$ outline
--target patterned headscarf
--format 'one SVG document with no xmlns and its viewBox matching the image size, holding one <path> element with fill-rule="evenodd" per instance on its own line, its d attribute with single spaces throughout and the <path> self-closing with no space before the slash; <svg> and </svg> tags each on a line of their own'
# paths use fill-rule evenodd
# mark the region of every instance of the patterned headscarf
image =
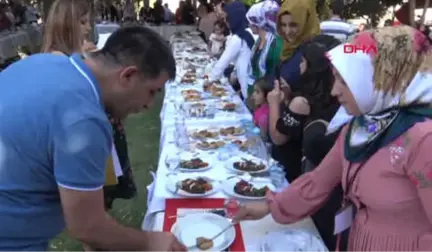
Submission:
<svg viewBox="0 0 432 252">
<path fill-rule="evenodd" d="M 267 0 L 257 3 L 250 7 L 249 11 L 247 12 L 246 17 L 250 24 L 254 25 L 268 32 L 275 34 L 276 32 L 276 24 L 277 14 L 279 10 L 279 5 L 275 1 L 271 0 Z"/>
<path fill-rule="evenodd" d="M 378 52 L 359 52 L 347 54 L 344 49 L 344 45 L 339 46 L 329 52 L 328 55 L 334 67 L 346 83 L 352 93 L 357 104 L 363 115 L 355 118 L 350 117 L 339 112 L 339 118 L 346 118 L 337 122 L 332 121 L 329 126 L 329 131 L 333 131 L 352 119 L 345 143 L 345 157 L 352 162 L 363 161 L 375 153 L 380 147 L 390 143 L 410 128 L 416 123 L 432 117 L 432 110 L 430 106 L 432 102 L 432 58 L 430 41 L 420 32 L 408 26 L 396 26 L 363 32 L 354 37 L 351 43 L 366 48 L 375 47 Z"/>
<path fill-rule="evenodd" d="M 290 14 L 294 22 L 297 23 L 299 29 L 299 33 L 295 41 L 290 42 L 285 40 L 281 57 L 281 60 L 285 60 L 290 58 L 301 43 L 311 39 L 316 35 L 320 34 L 320 22 L 316 10 L 316 5 L 315 0 L 285 0 L 282 4 L 277 17 L 277 26 L 280 27 L 279 23 L 282 16 L 286 14 Z M 281 32 L 279 30 L 279 34 L 283 37 Z"/>
</svg>

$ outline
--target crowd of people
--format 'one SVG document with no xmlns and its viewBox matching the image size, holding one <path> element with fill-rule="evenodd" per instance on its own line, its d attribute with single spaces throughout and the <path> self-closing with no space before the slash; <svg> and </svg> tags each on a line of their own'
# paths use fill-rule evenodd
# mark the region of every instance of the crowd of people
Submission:
<svg viewBox="0 0 432 252">
<path fill-rule="evenodd" d="M 8 1 L 0 1 L 0 32 L 7 30 L 12 30 L 24 24 L 33 24 L 37 23 L 40 17 L 39 13 L 35 7 L 35 4 L 32 0 L 31 3 L 26 5 L 22 3 L 18 0 L 10 0 Z"/>
<path fill-rule="evenodd" d="M 432 179 L 428 150 L 432 128 L 431 45 L 426 32 L 403 24 L 358 32 L 342 18 L 343 1 L 334 0 L 331 5 L 331 19 L 320 20 L 320 9 L 314 0 L 289 0 L 281 2 L 265 0 L 247 8 L 241 1 L 207 3 L 202 1 L 196 12 L 189 1 L 182 2 L 174 18 L 180 22 L 194 24 L 199 17 L 198 27 L 210 53 L 217 61 L 208 77 L 208 83 L 227 77 L 253 113 L 253 119 L 272 155 L 285 169 L 290 186 L 280 193 L 268 192 L 266 201 L 241 205 L 236 221 L 259 219 L 269 214 L 279 223 L 293 223 L 311 214 L 328 250 L 376 251 L 381 250 L 428 251 L 432 246 L 432 206 L 430 202 Z M 137 230 L 120 225 L 105 213 L 116 198 L 133 198 L 136 194 L 122 121 L 126 116 L 149 108 L 155 96 L 176 73 L 175 61 L 168 43 L 150 29 L 136 26 L 124 27 L 113 33 L 100 51 L 87 39 L 90 31 L 90 8 L 88 0 L 56 0 L 51 7 L 45 26 L 42 53 L 28 57 L 13 64 L 0 73 L 0 114 L 6 123 L 0 124 L 0 250 L 46 250 L 49 241 L 66 227 L 71 235 L 83 243 L 85 249 L 167 251 L 186 251 L 185 247 L 170 233 Z M 359 52 L 347 54 L 344 49 L 346 43 L 377 48 L 377 52 Z M 343 228 L 335 227 L 333 219 L 342 212 L 350 224 Z M 157 11 L 144 7 L 140 16 L 153 17 Z"/>
</svg>

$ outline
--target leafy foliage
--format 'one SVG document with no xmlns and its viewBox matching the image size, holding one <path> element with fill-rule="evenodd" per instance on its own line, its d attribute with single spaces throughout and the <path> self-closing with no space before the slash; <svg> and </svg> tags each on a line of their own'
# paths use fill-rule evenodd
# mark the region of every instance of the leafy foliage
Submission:
<svg viewBox="0 0 432 252">
<path fill-rule="evenodd" d="M 354 0 L 346 4 L 344 13 L 344 17 L 348 19 L 359 18 L 364 18 L 368 19 L 373 26 L 375 26 L 380 18 L 384 15 L 389 7 L 395 6 L 402 3 L 402 0 Z"/>
</svg>

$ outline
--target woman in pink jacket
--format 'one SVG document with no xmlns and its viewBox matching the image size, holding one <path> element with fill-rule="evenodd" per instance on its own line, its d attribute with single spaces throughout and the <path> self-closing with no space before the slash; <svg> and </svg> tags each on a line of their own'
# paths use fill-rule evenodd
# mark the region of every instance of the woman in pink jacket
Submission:
<svg viewBox="0 0 432 252">
<path fill-rule="evenodd" d="M 351 43 L 361 46 L 376 47 L 378 52 L 345 54 L 343 44 L 331 50 L 328 55 L 334 67 L 335 81 L 332 93 L 352 117 L 329 125 L 333 129 L 344 126 L 336 143 L 326 157 L 316 169 L 300 177 L 282 193 L 268 193 L 266 202 L 246 204 L 241 209 L 237 217 L 238 220 L 258 219 L 270 214 L 278 223 L 293 223 L 310 215 L 322 206 L 335 186 L 341 183 L 346 194 L 341 205 L 346 209 L 351 206 L 356 209 L 352 222 L 349 240 L 348 250 L 363 251 L 432 251 L 432 245 L 432 131 L 432 65 L 431 47 L 427 38 L 420 32 L 408 26 L 397 26 L 359 33 Z"/>
</svg>

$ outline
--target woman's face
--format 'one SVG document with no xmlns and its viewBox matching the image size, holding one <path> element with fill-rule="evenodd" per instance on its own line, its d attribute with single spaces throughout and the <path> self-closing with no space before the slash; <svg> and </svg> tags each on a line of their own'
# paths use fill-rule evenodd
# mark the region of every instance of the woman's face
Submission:
<svg viewBox="0 0 432 252">
<path fill-rule="evenodd" d="M 261 88 L 257 85 L 255 85 L 254 88 L 254 90 L 252 94 L 252 98 L 255 106 L 258 107 L 265 103 L 266 99 L 265 95 L 264 97 L 264 92 L 262 92 Z"/>
<path fill-rule="evenodd" d="M 297 37 L 299 32 L 299 28 L 292 18 L 292 16 L 288 14 L 283 14 L 285 15 L 280 16 L 279 25 L 279 29 L 283 38 L 289 42 L 294 42 Z"/>
<path fill-rule="evenodd" d="M 250 23 L 249 26 L 253 33 L 254 34 L 259 34 L 259 28 L 255 25 Z"/>
<path fill-rule="evenodd" d="M 89 13 L 81 17 L 80 22 L 80 29 L 81 37 L 83 40 L 87 38 L 90 33 L 91 29 L 90 22 L 90 15 Z"/>
<path fill-rule="evenodd" d="M 338 72 L 337 70 L 333 69 L 333 72 L 335 79 L 331 93 L 332 96 L 336 97 L 341 105 L 346 109 L 347 113 L 352 115 L 354 116 L 358 116 L 362 114 L 360 110 L 352 93 L 341 76 Z"/>
</svg>

